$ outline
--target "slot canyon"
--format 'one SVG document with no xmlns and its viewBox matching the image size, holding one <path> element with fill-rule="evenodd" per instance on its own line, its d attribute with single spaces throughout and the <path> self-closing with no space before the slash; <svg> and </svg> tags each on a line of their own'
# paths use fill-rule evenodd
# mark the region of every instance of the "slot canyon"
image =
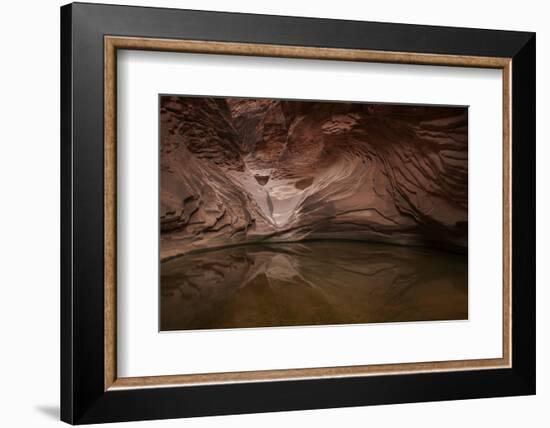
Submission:
<svg viewBox="0 0 550 428">
<path fill-rule="evenodd" d="M 207 317 L 240 293 L 239 304 L 218 327 L 312 324 L 359 321 L 465 318 L 467 311 L 468 173 L 468 113 L 465 107 L 452 107 L 258 99 L 162 96 L 160 102 L 160 249 L 163 295 L 167 314 L 161 322 L 167 330 L 211 325 Z M 234 314 L 250 314 L 251 297 L 238 290 L 253 282 L 259 290 L 290 282 L 317 287 L 315 303 L 298 317 L 246 322 Z M 401 291 L 419 283 L 419 278 L 431 278 L 422 282 L 422 294 L 428 289 L 444 295 L 429 313 L 395 305 L 393 315 L 366 310 L 361 318 L 360 295 L 385 290 L 370 302 L 380 308 Z M 327 266 L 345 278 L 354 268 L 358 277 L 345 282 L 359 297 L 344 316 L 342 297 L 332 292 L 337 281 Z M 449 266 L 447 278 L 439 269 L 434 274 L 433 263 Z M 181 314 L 181 299 L 194 309 Z M 308 254 L 316 254 L 311 263 L 305 262 Z M 419 293 L 410 299 L 418 305 Z M 320 316 L 341 311 L 339 316 Z M 197 299 L 206 292 L 209 298 Z M 364 288 L 366 275 L 371 278 Z"/>
</svg>

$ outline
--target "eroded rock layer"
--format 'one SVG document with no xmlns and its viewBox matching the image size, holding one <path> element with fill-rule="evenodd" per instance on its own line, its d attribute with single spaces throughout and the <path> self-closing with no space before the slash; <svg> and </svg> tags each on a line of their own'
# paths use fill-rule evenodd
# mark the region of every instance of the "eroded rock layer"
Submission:
<svg viewBox="0 0 550 428">
<path fill-rule="evenodd" d="M 161 100 L 161 139 L 160 152 L 161 174 L 161 258 L 165 259 L 194 250 L 249 242 L 297 241 L 307 239 L 348 239 L 378 241 L 459 249 L 467 248 L 468 181 L 467 108 L 326 102 L 163 96 Z"/>
</svg>

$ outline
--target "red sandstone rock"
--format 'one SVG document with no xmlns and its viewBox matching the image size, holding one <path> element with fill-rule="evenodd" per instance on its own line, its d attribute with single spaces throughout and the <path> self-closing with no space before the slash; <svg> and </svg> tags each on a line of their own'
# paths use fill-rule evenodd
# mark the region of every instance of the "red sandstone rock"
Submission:
<svg viewBox="0 0 550 428">
<path fill-rule="evenodd" d="M 467 108 L 394 105 L 184 97 L 161 97 L 161 259 L 197 249 L 259 240 L 282 241 L 316 238 L 339 239 L 360 239 L 463 249 L 467 247 L 468 197 Z"/>
</svg>

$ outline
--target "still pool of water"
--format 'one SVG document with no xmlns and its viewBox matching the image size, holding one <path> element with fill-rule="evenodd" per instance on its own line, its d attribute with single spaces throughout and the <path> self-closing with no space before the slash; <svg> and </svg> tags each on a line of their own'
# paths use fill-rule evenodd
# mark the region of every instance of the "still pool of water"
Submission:
<svg viewBox="0 0 550 428">
<path fill-rule="evenodd" d="M 161 263 L 160 326 L 162 331 L 171 330 L 295 326 L 466 319 L 468 314 L 467 256 L 421 248 L 359 242 L 329 241 L 312 241 L 299 243 L 277 244 L 253 244 L 189 254 Z"/>
</svg>

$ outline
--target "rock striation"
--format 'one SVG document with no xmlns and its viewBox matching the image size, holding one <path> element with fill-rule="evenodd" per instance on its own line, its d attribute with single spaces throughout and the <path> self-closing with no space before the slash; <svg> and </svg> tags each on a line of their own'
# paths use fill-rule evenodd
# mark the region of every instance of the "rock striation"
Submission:
<svg viewBox="0 0 550 428">
<path fill-rule="evenodd" d="M 281 100 L 162 96 L 160 110 L 160 163 L 161 175 L 160 200 L 161 260 L 195 250 L 251 242 L 283 242 L 313 239 L 344 239 L 376 241 L 464 250 L 467 246 L 468 202 L 468 117 L 466 108 L 333 102 L 310 102 Z"/>
</svg>

